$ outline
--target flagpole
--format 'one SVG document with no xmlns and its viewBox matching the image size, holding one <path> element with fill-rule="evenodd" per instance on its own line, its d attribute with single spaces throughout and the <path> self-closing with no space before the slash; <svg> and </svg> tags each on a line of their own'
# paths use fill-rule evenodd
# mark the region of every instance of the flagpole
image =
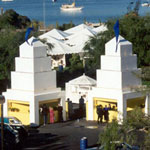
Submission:
<svg viewBox="0 0 150 150">
<path fill-rule="evenodd" d="M 45 31 L 45 0 L 43 0 L 43 23 L 44 33 Z"/>
</svg>

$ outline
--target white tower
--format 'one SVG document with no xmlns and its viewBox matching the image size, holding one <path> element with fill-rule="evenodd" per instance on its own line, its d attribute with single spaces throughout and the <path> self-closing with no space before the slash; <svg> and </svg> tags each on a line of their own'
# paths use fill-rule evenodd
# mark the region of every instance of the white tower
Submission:
<svg viewBox="0 0 150 150">
<path fill-rule="evenodd" d="M 132 54 L 132 43 L 131 43 L 123 38 L 124 37 L 119 36 L 119 43 L 120 44 L 116 45 L 116 38 L 114 38 L 107 43 L 105 45 L 105 55 L 101 55 L 101 69 L 97 70 L 97 87 L 93 89 L 89 96 L 88 109 L 89 113 L 88 120 L 92 120 L 96 119 L 95 114 L 96 110 L 96 106 L 100 104 L 107 104 L 107 105 L 111 104 L 115 104 L 117 108 L 117 111 L 121 114 L 120 116 L 121 118 L 126 116 L 127 110 L 131 109 L 136 105 L 140 105 L 144 103 L 143 95 L 135 90 L 137 88 L 141 86 L 141 79 L 137 76 L 141 71 L 141 70 L 137 68 L 137 56 L 134 54 Z M 89 107 L 92 106 L 94 107 Z"/>
<path fill-rule="evenodd" d="M 46 46 L 35 38 L 33 37 L 28 40 L 28 44 L 27 42 L 25 42 L 21 45 L 19 49 L 20 57 L 15 58 L 15 71 L 11 71 L 11 89 L 7 89 L 7 92 L 3 93 L 6 99 L 6 102 L 4 106 L 4 115 L 8 116 L 12 115 L 17 117 L 19 119 L 25 124 L 31 123 L 35 123 L 39 124 L 39 105 L 43 103 L 47 103 L 58 102 L 61 100 L 61 90 L 60 88 L 56 88 L 56 72 L 51 70 L 51 58 L 47 57 Z"/>
</svg>

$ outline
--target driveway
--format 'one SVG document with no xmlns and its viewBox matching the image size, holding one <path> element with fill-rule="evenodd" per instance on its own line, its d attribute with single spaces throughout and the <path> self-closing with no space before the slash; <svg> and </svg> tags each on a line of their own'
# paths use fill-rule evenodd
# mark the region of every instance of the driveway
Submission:
<svg viewBox="0 0 150 150">
<path fill-rule="evenodd" d="M 79 120 L 63 122 L 63 123 L 48 124 L 44 126 L 39 127 L 37 130 L 33 130 L 32 132 L 26 141 L 25 141 L 23 150 L 79 150 L 80 148 L 80 139 L 83 137 L 87 137 L 88 141 L 88 145 L 89 147 L 96 144 L 98 140 L 99 133 L 104 129 L 105 125 L 106 124 L 98 125 L 96 124 L 98 123 L 91 121 L 86 121 L 85 119 L 81 119 Z"/>
</svg>

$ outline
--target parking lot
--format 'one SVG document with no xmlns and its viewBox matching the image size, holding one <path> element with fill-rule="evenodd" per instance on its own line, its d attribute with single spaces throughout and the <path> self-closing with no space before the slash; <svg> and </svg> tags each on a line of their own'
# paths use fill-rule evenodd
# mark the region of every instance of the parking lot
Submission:
<svg viewBox="0 0 150 150">
<path fill-rule="evenodd" d="M 101 125 L 97 125 L 97 123 L 92 121 L 87 121 L 84 119 L 80 119 L 82 120 L 77 120 L 64 122 L 62 123 L 48 124 L 44 126 L 40 126 L 40 127 L 36 129 L 32 129 L 29 131 L 30 133 L 28 137 L 22 146 L 23 148 L 21 149 L 26 150 L 76 150 L 80 149 L 80 139 L 83 137 L 87 137 L 88 141 L 88 145 L 89 147 L 95 145 L 97 142 L 99 134 L 103 129 L 105 125 L 106 124 Z"/>
</svg>

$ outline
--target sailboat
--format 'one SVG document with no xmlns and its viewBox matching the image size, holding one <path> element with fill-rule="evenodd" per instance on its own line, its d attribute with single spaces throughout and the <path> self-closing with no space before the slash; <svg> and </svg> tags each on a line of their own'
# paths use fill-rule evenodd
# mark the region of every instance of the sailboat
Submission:
<svg viewBox="0 0 150 150">
<path fill-rule="evenodd" d="M 58 0 L 52 0 L 52 2 L 56 2 Z"/>
<path fill-rule="evenodd" d="M 14 0 L 1 0 L 4 2 L 9 2 Z"/>
<path fill-rule="evenodd" d="M 75 2 L 71 3 L 73 4 L 64 4 L 59 8 L 63 11 L 78 11 L 82 10 L 83 7 L 81 6 L 82 7 L 77 7 L 75 6 Z"/>
<path fill-rule="evenodd" d="M 140 5 L 144 7 L 146 7 L 144 6 L 150 7 L 150 2 L 146 1 L 147 2 L 144 2 Z"/>
</svg>

